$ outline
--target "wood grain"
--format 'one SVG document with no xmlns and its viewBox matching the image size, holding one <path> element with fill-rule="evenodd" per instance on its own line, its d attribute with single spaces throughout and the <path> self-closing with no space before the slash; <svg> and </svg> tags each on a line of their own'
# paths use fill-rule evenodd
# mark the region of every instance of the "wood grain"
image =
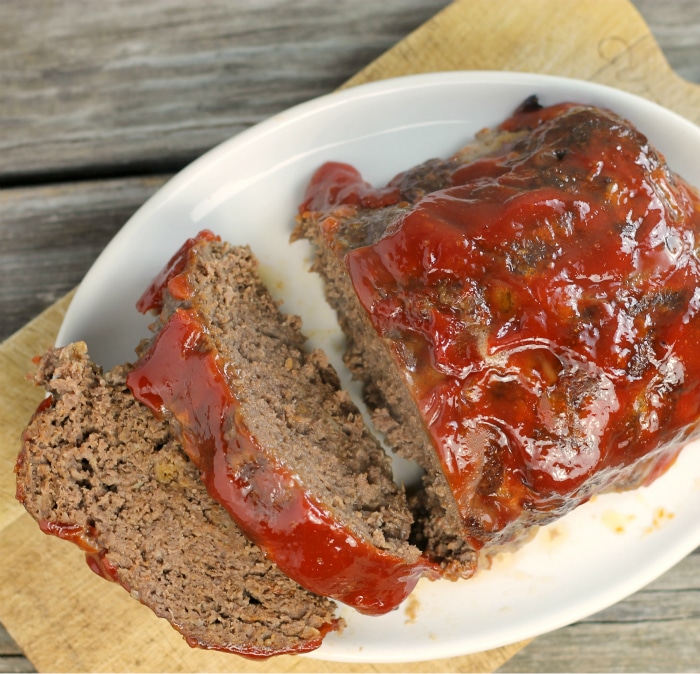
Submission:
<svg viewBox="0 0 700 674">
<path fill-rule="evenodd" d="M 679 76 L 690 82 L 700 83 L 700 59 L 698 55 L 700 40 L 700 4 L 695 0 L 676 0 L 670 3 L 662 3 L 657 0 L 635 0 L 634 4 L 648 24 L 665 57 L 672 68 Z"/>
<path fill-rule="evenodd" d="M 338 2 L 263 0 L 186 3 L 181 0 L 127 0 L 95 6 L 87 0 L 64 2 L 4 0 L 0 25 L 0 184 L 11 189 L 0 190 L 0 340 L 5 338 L 82 277 L 84 271 L 118 227 L 169 173 L 232 134 L 297 102 L 330 91 L 444 7 L 446 2 L 411 0 L 342 0 Z M 518 56 L 517 68 L 576 73 L 583 66 L 590 70 L 586 76 L 652 97 L 697 120 L 697 95 L 672 73 L 637 15 L 624 11 L 628 3 L 572 0 L 531 0 L 530 8 L 554 8 L 554 16 L 597 27 L 596 17 L 607 16 L 607 40 L 569 44 L 570 30 L 551 30 L 553 17 L 538 11 L 527 22 L 515 21 L 507 33 L 493 33 L 488 59 L 479 62 L 480 31 L 463 30 L 447 61 L 437 61 L 439 67 L 501 67 L 498 58 Z M 697 552 L 646 589 L 596 616 L 538 639 L 501 667 L 505 671 L 695 671 L 700 661 L 698 641 L 698 557 Z M 696 82 L 700 81 L 700 2 L 680 0 L 671 3 L 637 0 L 636 4 L 677 72 Z M 29 409 L 38 393 L 27 387 L 15 405 L 16 380 L 29 368 L 29 357 L 49 343 L 64 301 L 19 334 L 21 345 L 12 349 L 11 367 L 0 357 L 0 450 L 17 443 L 17 408 Z M 27 592 L 36 602 L 16 608 L 15 575 L 31 562 L 31 554 L 7 566 L 6 549 L 20 555 L 23 540 L 21 511 L 0 510 L 0 519 L 11 533 L 1 544 L 0 612 L 11 604 L 18 621 L 30 610 L 44 610 L 46 594 Z M 517 646 L 495 654 L 423 664 L 411 671 L 488 671 L 517 651 Z M 143 653 L 174 641 L 172 660 L 150 660 L 151 668 L 182 669 L 188 664 L 178 656 L 181 643 L 168 627 L 139 642 Z M 401 70 L 426 68 L 426 51 L 406 49 L 362 76 L 387 76 L 400 58 Z M 29 662 L 0 628 L 0 671 L 28 671 Z M 65 627 L 81 617 L 67 613 L 21 641 L 26 644 L 65 634 Z M 483 26 L 496 26 L 506 3 L 473 1 Z M 35 662 L 45 669 L 89 667 L 72 646 L 72 659 Z M 0 461 L 0 494 L 9 494 L 8 460 Z M 308 661 L 296 658 L 283 667 L 308 670 Z M 665 72 L 663 83 L 650 91 L 647 79 Z M 122 670 L 124 662 L 116 656 L 104 666 Z M 52 575 L 45 568 L 41 580 L 50 590 Z M 14 388 L 3 387 L 2 373 L 10 374 Z M 575 45 L 577 63 L 565 62 Z M 110 631 L 108 621 L 88 627 Z M 444 50 L 446 45 L 436 38 L 433 48 Z M 63 546 L 57 555 L 71 555 L 69 546 Z M 380 669 L 406 672 L 405 665 Z M 150 662 L 136 655 L 139 669 Z M 328 664 L 314 671 L 338 670 Z M 77 591 L 68 578 L 66 592 Z"/>
<path fill-rule="evenodd" d="M 208 0 L 204 2 L 184 2 L 176 0 L 123 0 L 101 3 L 97 12 L 93 0 L 71 0 L 67 2 L 28 2 L 24 0 L 3 0 L 0 27 L 0 88 L 3 93 L 0 132 L 0 183 L 11 184 L 100 175 L 130 175 L 177 170 L 210 147 L 271 115 L 293 105 L 333 90 L 358 70 L 448 4 L 446 0 L 403 0 L 399 3 L 349 0 Z"/>
<path fill-rule="evenodd" d="M 4 339 L 24 325 L 30 317 L 37 314 L 74 288 L 80 281 L 99 254 L 124 223 L 166 180 L 166 175 L 123 179 L 99 180 L 0 190 L 0 285 L 2 296 L 2 323 L 0 329 L 0 339 Z"/>
<path fill-rule="evenodd" d="M 12 639 L 6 631 L 0 629 L 0 674 L 11 672 L 25 672 L 32 671 L 32 665 L 24 655 L 19 647 Z"/>
</svg>

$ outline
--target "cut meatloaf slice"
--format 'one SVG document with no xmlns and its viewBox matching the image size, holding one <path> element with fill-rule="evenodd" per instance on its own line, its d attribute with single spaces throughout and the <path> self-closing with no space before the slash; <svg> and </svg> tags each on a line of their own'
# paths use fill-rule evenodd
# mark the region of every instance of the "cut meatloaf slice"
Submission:
<svg viewBox="0 0 700 674">
<path fill-rule="evenodd" d="M 403 491 L 393 482 L 389 458 L 365 427 L 362 419 L 321 352 L 304 353 L 299 318 L 283 315 L 256 273 L 256 263 L 249 249 L 224 244 L 207 232 L 186 243 L 142 298 L 140 309 L 162 309 L 151 341 L 127 381 L 137 398 L 178 424 L 186 452 L 197 465 L 212 496 L 222 503 L 249 538 L 257 543 L 284 572 L 311 591 L 342 601 L 369 615 L 383 613 L 396 607 L 410 592 L 421 575 L 434 570 L 407 541 L 412 521 Z"/>
<path fill-rule="evenodd" d="M 395 449 L 419 461 L 427 470 L 428 485 L 416 501 L 419 539 L 440 559 L 446 533 L 486 552 L 522 539 L 538 525 L 549 523 L 599 493 L 649 484 L 672 464 L 684 442 L 697 435 L 700 405 L 700 376 L 698 296 L 700 264 L 695 243 L 700 226 L 700 200 L 695 190 L 673 173 L 644 136 L 628 122 L 608 110 L 568 102 L 544 108 L 530 98 L 511 117 L 451 159 L 430 161 L 397 177 L 386 188 L 372 189 L 351 166 L 332 164 L 321 167 L 308 188 L 295 236 L 308 238 L 318 250 L 315 266 L 326 282 L 326 292 L 349 339 L 348 365 L 366 383 L 369 401 Z M 432 525 L 444 513 L 445 528 Z"/>
<path fill-rule="evenodd" d="M 338 626 L 332 601 L 309 593 L 288 578 L 243 535 L 222 507 L 209 496 L 194 465 L 189 461 L 166 421 L 158 421 L 147 408 L 136 401 L 124 383 L 128 368 L 120 366 L 105 374 L 89 360 L 85 344 L 77 343 L 49 352 L 39 360 L 36 381 L 50 392 L 25 431 L 22 449 L 16 465 L 17 497 L 44 531 L 77 544 L 86 551 L 90 567 L 105 578 L 116 581 L 157 615 L 168 620 L 192 646 L 225 651 L 256 658 L 316 649 L 327 632 Z"/>
</svg>

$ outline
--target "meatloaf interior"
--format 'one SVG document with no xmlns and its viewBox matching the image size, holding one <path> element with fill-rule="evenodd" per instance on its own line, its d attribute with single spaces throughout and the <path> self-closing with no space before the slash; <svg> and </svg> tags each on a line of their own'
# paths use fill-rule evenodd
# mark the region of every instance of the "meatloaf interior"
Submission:
<svg viewBox="0 0 700 674">
<path fill-rule="evenodd" d="M 284 571 L 312 591 L 327 594 L 367 612 L 384 612 L 403 599 L 425 569 L 419 550 L 408 542 L 413 519 L 403 490 L 393 480 L 390 461 L 381 446 L 367 430 L 361 416 L 321 351 L 305 353 L 299 318 L 282 314 L 257 274 L 257 263 L 249 249 L 217 241 L 200 241 L 193 245 L 179 274 L 168 281 L 163 292 L 163 311 L 153 327 L 156 337 L 142 349 L 143 369 L 138 363 L 133 379 L 135 389 L 144 370 L 151 368 L 145 379 L 159 378 L 158 388 L 169 401 L 159 398 L 156 405 L 168 408 L 185 435 L 193 433 L 192 406 L 200 404 L 191 396 L 170 394 L 176 371 L 163 365 L 154 373 L 153 361 L 164 353 L 163 340 L 177 320 L 195 321 L 203 338 L 197 350 L 211 352 L 223 375 L 224 395 L 231 395 L 231 408 L 221 413 L 228 419 L 221 440 L 225 447 L 229 485 L 236 493 L 227 505 L 232 516 Z M 277 520 L 300 491 L 316 512 L 295 515 L 273 536 L 271 520 Z M 310 534 L 292 535 L 295 526 L 308 526 L 320 513 L 325 520 L 312 543 Z M 346 554 L 347 568 L 335 567 Z M 251 451 L 240 449 L 242 441 Z"/>
<path fill-rule="evenodd" d="M 73 541 L 87 552 L 92 569 L 119 583 L 157 615 L 169 621 L 191 645 L 263 658 L 280 653 L 308 651 L 318 647 L 325 633 L 337 627 L 333 602 L 307 592 L 287 577 L 244 537 L 224 509 L 208 495 L 197 469 L 187 457 L 167 422 L 161 421 L 135 399 L 124 383 L 128 369 L 120 366 L 106 373 L 90 361 L 84 343 L 78 343 L 49 351 L 39 362 L 35 380 L 51 393 L 26 429 L 17 466 L 18 498 L 45 531 Z"/>
</svg>

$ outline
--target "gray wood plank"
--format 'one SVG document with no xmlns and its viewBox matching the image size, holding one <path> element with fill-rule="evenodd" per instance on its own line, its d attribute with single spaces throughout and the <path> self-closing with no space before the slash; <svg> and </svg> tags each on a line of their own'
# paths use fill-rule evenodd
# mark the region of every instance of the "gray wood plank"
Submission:
<svg viewBox="0 0 700 674">
<path fill-rule="evenodd" d="M 0 674 L 8 672 L 33 672 L 35 671 L 30 661 L 25 657 L 20 649 L 4 628 L 0 624 Z"/>
<path fill-rule="evenodd" d="M 3 630 L 0 630 L 0 657 L 17 656 L 22 655 L 22 652 L 7 632 Z"/>
<path fill-rule="evenodd" d="M 95 4 L 90 0 L 47 3 L 23 0 L 3 0 L 0 32 L 0 182 L 15 184 L 37 174 L 43 179 L 59 175 L 117 175 L 174 170 L 212 146 L 275 113 L 332 90 L 447 4 L 447 0 L 333 0 L 210 0 L 190 3 L 179 0 L 124 0 Z"/>
<path fill-rule="evenodd" d="M 700 3 L 696 0 L 674 0 L 670 2 L 660 2 L 656 0 L 631 0 L 645 19 L 670 64 L 679 75 L 692 82 L 700 83 Z"/>
<path fill-rule="evenodd" d="M 4 655 L 0 652 L 0 674 L 19 673 L 32 673 L 36 671 L 31 662 L 27 658 L 22 655 Z M 0 632 L 4 631 L 0 626 Z"/>
<path fill-rule="evenodd" d="M 0 25 L 0 86 L 4 94 L 0 114 L 0 181 L 5 184 L 61 176 L 116 175 L 175 170 L 214 145 L 269 116 L 299 102 L 329 92 L 446 5 L 448 0 L 335 0 L 215 0 L 204 3 L 186 3 L 179 0 L 123 0 L 101 4 L 99 12 L 89 0 L 49 3 L 21 0 L 4 0 Z M 653 0 L 635 0 L 674 67 L 687 78 L 700 83 L 700 59 L 696 58 L 700 31 L 700 4 L 694 0 L 660 3 Z"/>
<path fill-rule="evenodd" d="M 165 176 L 71 183 L 25 188 L 0 190 L 0 342 L 22 327 L 28 320 L 76 286 L 102 250 L 133 212 L 165 182 Z"/>
</svg>

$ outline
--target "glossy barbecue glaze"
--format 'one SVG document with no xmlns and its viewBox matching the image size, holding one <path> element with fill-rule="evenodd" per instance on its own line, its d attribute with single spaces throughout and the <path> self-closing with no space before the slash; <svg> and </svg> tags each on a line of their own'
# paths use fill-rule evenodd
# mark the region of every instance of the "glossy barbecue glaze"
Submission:
<svg viewBox="0 0 700 674">
<path fill-rule="evenodd" d="M 245 363 L 228 360 L 210 331 L 210 318 L 202 313 L 190 275 L 202 246 L 213 240 L 207 232 L 187 242 L 145 294 L 139 307 L 161 309 L 164 293 L 182 303 L 161 326 L 149 347 L 126 380 L 135 397 L 158 414 L 174 419 L 181 432 L 184 449 L 201 472 L 210 495 L 223 505 L 250 539 L 260 546 L 280 569 L 310 591 L 342 601 L 367 614 L 382 614 L 393 609 L 410 593 L 421 576 L 435 574 L 437 570 L 412 547 L 395 551 L 357 533 L 342 515 L 342 507 L 329 508 L 320 495 L 309 489 L 285 452 L 285 446 L 268 446 L 246 419 L 266 415 L 265 424 L 278 422 L 267 412 L 259 412 L 250 385 L 243 384 Z M 326 449 L 326 460 L 332 460 L 331 448 Z M 270 386 L 285 386 L 272 379 Z M 309 444 L 309 452 L 319 450 Z M 305 401 L 297 400 L 300 409 Z"/>
<path fill-rule="evenodd" d="M 694 190 L 672 173 L 641 133 L 609 111 L 565 103 L 542 109 L 531 99 L 498 129 L 515 136 L 499 149 L 467 163 L 455 159 L 442 165 L 448 172 L 443 185 L 412 202 L 400 193 L 401 176 L 375 194 L 350 167 L 332 163 L 321 168 L 308 189 L 302 209 L 328 213 L 318 218 L 325 237 L 333 237 L 340 216 L 352 220 L 352 209 L 394 205 L 393 219 L 380 237 L 367 236 L 367 245 L 349 246 L 345 260 L 354 288 L 378 335 L 385 341 L 421 414 L 459 508 L 469 542 L 475 547 L 507 541 L 530 521 L 542 523 L 560 516 L 597 492 L 648 484 L 672 464 L 682 444 L 695 431 L 700 411 L 700 289 L 700 270 L 695 241 L 700 227 L 700 203 Z"/>
</svg>

